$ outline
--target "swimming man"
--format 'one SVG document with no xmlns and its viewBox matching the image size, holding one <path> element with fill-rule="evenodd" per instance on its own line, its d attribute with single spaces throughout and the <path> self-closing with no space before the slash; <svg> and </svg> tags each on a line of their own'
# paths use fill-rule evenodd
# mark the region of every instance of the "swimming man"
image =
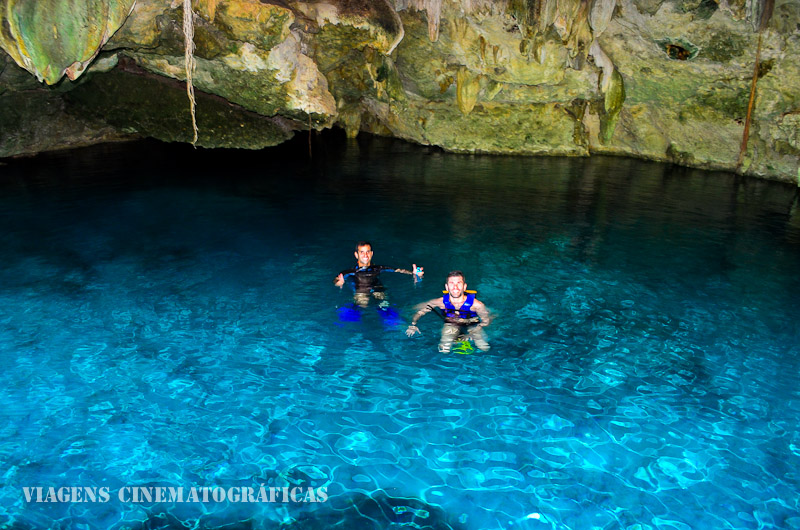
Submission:
<svg viewBox="0 0 800 530">
<path fill-rule="evenodd" d="M 419 305 L 419 309 L 412 319 L 406 333 L 410 337 L 420 332 L 416 324 L 421 317 L 434 309 L 438 309 L 445 322 L 442 331 L 438 351 L 446 353 L 450 351 L 454 341 L 464 332 L 472 339 L 476 347 L 483 351 L 487 351 L 490 347 L 485 337 L 483 330 L 491 322 L 492 318 L 484 304 L 475 298 L 475 292 L 467 292 L 467 286 L 464 275 L 461 271 L 455 271 L 449 272 L 445 286 L 446 293 L 443 297 L 434 299 Z"/>
<path fill-rule="evenodd" d="M 395 272 L 412 275 L 416 281 L 424 276 L 423 268 L 412 264 L 412 270 L 398 269 L 372 264 L 373 251 L 370 243 L 366 241 L 360 241 L 356 246 L 355 256 L 358 264 L 353 268 L 340 272 L 334 280 L 334 284 L 339 287 L 343 286 L 347 278 L 352 277 L 354 282 L 355 291 L 354 300 L 360 307 L 366 307 L 371 296 L 379 300 L 385 300 L 385 289 L 380 280 L 379 276 L 382 271 Z"/>
</svg>

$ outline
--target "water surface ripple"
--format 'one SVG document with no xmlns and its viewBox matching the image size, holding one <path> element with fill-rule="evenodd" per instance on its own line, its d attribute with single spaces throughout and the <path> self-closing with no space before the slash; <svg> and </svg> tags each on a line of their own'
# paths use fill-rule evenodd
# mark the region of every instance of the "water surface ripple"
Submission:
<svg viewBox="0 0 800 530">
<path fill-rule="evenodd" d="M 622 159 L 530 159 L 453 156 L 388 140 L 316 143 L 314 157 L 288 147 L 257 153 L 207 152 L 150 144 L 98 148 L 9 164 L 0 179 L 0 350 L 5 368 L 0 375 L 0 526 L 13 529 L 232 528 L 631 529 L 800 528 L 800 375 L 800 211 L 793 187 Z M 492 350 L 474 355 L 438 354 L 438 320 L 430 314 L 421 321 L 422 336 L 409 339 L 372 304 L 354 321 L 341 321 L 338 310 L 352 303 L 352 292 L 331 286 L 334 274 L 352 265 L 352 245 L 361 238 L 373 240 L 376 262 L 397 267 L 424 264 L 427 277 L 416 285 L 405 275 L 384 273 L 390 303 L 407 322 L 414 304 L 439 296 L 446 272 L 457 267 L 497 318 L 488 329 Z M 124 486 L 221 487 L 327 487 L 325 503 L 123 503 L 114 495 Z M 113 495 L 106 503 L 27 503 L 25 486 L 107 487 Z"/>
</svg>

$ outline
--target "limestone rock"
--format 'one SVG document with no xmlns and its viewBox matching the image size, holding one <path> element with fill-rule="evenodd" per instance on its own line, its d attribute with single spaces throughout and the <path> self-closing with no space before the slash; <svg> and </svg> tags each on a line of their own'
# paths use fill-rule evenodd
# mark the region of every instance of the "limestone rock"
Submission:
<svg viewBox="0 0 800 530">
<path fill-rule="evenodd" d="M 134 0 L 74 0 L 67 2 L 63 0 L 0 0 L 0 47 L 8 53 L 20 67 L 25 68 L 39 79 L 51 85 L 59 81 L 65 73 L 72 80 L 76 79 L 96 56 L 101 47 L 122 24 L 133 7 Z"/>
<path fill-rule="evenodd" d="M 193 74 L 201 145 L 257 148 L 281 142 L 300 129 L 342 126 L 351 138 L 361 131 L 389 135 L 458 152 L 587 156 L 594 153 L 634 156 L 706 168 L 735 169 L 746 112 L 758 38 L 752 27 L 761 27 L 762 49 L 745 170 L 749 174 L 795 182 L 800 166 L 798 135 L 800 104 L 800 3 L 790 0 L 405 0 L 192 0 L 196 69 Z M 129 137 L 150 136 L 166 140 L 189 141 L 189 105 L 184 94 L 183 1 L 172 0 L 0 0 L 3 7 L 0 61 L 0 157 Z M 56 87 L 44 87 L 34 76 Z"/>
</svg>

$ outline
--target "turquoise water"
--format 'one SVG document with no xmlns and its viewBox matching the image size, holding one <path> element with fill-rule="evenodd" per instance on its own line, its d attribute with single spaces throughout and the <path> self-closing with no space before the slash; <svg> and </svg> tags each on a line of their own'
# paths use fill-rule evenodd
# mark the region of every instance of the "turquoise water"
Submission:
<svg viewBox="0 0 800 530">
<path fill-rule="evenodd" d="M 368 137 L 355 144 L 331 137 L 314 143 L 310 161 L 304 142 L 262 152 L 210 152 L 150 143 L 95 148 L 0 166 L 0 477 L 0 527 L 19 529 L 70 528 L 275 528 L 590 529 L 800 528 L 800 332 L 800 210 L 793 187 L 624 159 L 530 159 L 458 156 Z M 339 319 L 339 310 L 352 302 L 352 292 L 331 285 L 336 272 L 354 265 L 353 246 L 360 238 L 373 241 L 376 263 L 398 267 L 425 266 L 425 280 L 416 284 L 406 275 L 384 273 L 390 305 L 407 321 L 413 305 L 440 295 L 447 271 L 458 267 L 496 318 L 487 330 L 492 349 L 471 355 L 437 353 L 439 322 L 432 313 L 421 320 L 422 336 L 408 338 L 372 304 L 355 323 Z M 261 487 L 325 487 L 327 502 L 131 502 L 116 495 L 124 487 Z M 108 502 L 27 502 L 24 486 L 108 488 Z"/>
</svg>

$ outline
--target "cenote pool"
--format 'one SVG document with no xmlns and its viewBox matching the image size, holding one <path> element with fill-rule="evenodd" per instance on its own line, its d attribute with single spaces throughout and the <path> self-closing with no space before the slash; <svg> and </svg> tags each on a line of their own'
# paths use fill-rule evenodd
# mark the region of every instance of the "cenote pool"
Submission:
<svg viewBox="0 0 800 530">
<path fill-rule="evenodd" d="M 800 208 L 795 187 L 638 161 L 608 158 L 576 159 L 458 156 L 390 140 L 315 138 L 310 159 L 305 139 L 262 152 L 207 151 L 148 142 L 93 148 L 0 165 L 0 526 L 17 530 L 40 529 L 508 529 L 691 529 L 800 528 Z M 437 352 L 440 323 L 432 313 L 420 320 L 421 336 L 409 338 L 372 303 L 353 322 L 339 317 L 354 295 L 331 284 L 338 271 L 354 266 L 354 244 L 363 238 L 373 242 L 375 263 L 396 267 L 425 266 L 425 280 L 384 272 L 389 304 L 407 323 L 414 305 L 440 295 L 447 271 L 460 268 L 496 318 L 487 331 L 492 350 L 471 355 Z M 325 490 L 325 502 L 133 500 L 131 489 L 260 488 Z M 24 491 L 71 488 L 108 493 L 92 502 L 39 502 Z"/>
</svg>

